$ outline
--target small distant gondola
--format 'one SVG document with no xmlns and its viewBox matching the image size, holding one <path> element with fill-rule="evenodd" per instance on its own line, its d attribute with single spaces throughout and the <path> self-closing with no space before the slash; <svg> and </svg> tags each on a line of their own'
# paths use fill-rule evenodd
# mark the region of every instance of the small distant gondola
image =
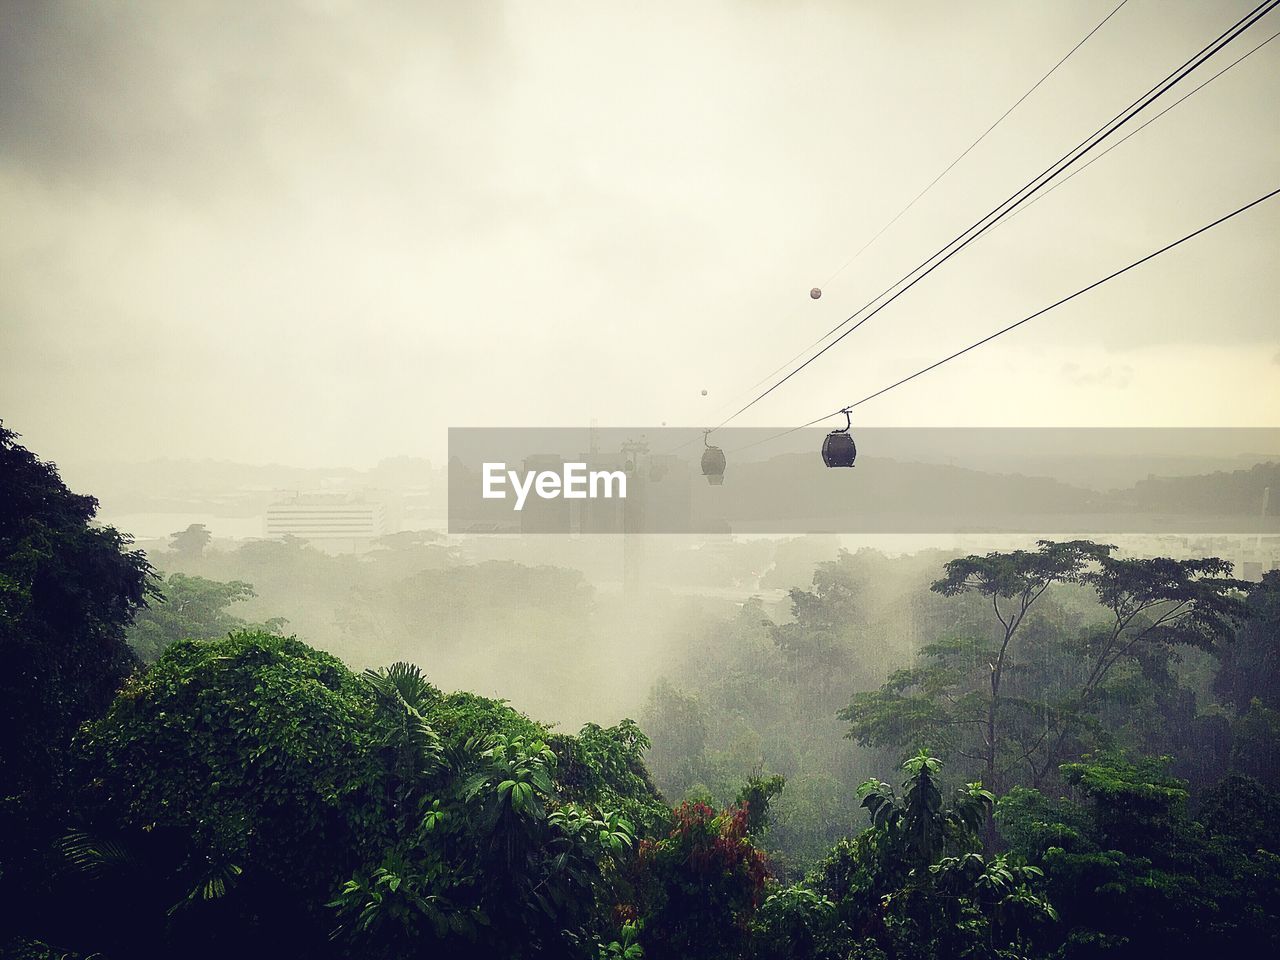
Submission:
<svg viewBox="0 0 1280 960">
<path fill-rule="evenodd" d="M 720 447 L 709 444 L 707 438 L 710 431 L 704 431 L 704 451 L 701 458 L 701 470 L 710 485 L 722 485 L 726 466 L 726 459 L 724 453 Z"/>
<path fill-rule="evenodd" d="M 846 427 L 842 429 L 833 431 L 826 436 L 822 448 L 822 457 L 825 464 L 828 468 L 844 467 L 854 467 L 857 452 L 855 443 L 850 433 L 851 425 L 851 418 L 849 409 L 842 410 L 846 417 Z"/>
</svg>

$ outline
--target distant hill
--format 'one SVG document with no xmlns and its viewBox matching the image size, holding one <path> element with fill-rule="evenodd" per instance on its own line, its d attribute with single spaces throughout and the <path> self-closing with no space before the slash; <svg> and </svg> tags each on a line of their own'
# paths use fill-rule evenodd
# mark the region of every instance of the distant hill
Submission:
<svg viewBox="0 0 1280 960">
<path fill-rule="evenodd" d="M 1110 495 L 1111 502 L 1119 509 L 1184 514 L 1219 514 L 1260 516 L 1265 490 L 1271 488 L 1269 516 L 1280 512 L 1280 463 L 1258 463 L 1247 469 L 1193 476 L 1166 477 L 1150 476 L 1127 490 L 1117 491 Z"/>
<path fill-rule="evenodd" d="M 1257 464 L 1248 469 L 1177 477 L 1150 477 L 1124 489 L 1102 492 L 1048 477 L 984 471 L 966 467 L 867 457 L 851 470 L 825 468 L 814 454 L 786 454 L 761 462 L 729 466 L 723 487 L 694 486 L 695 515 L 723 515 L 734 529 L 764 531 L 789 524 L 796 530 L 891 531 L 1032 530 L 1037 529 L 1172 530 L 1171 522 L 1195 520 L 1194 528 L 1259 532 L 1280 524 L 1273 508 L 1266 523 L 1259 521 L 1264 490 L 1271 487 L 1280 499 L 1280 463 Z"/>
</svg>

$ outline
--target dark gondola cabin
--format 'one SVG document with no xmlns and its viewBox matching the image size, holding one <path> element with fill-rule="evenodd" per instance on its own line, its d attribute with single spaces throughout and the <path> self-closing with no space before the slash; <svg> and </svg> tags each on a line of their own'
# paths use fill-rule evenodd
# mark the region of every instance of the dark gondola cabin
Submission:
<svg viewBox="0 0 1280 960">
<path fill-rule="evenodd" d="M 856 457 L 856 445 L 850 433 L 851 422 L 847 411 L 843 411 L 846 415 L 847 423 L 844 429 L 831 432 L 825 438 L 822 448 L 822 457 L 825 464 L 828 468 L 841 467 L 854 467 Z"/>
<path fill-rule="evenodd" d="M 701 457 L 701 470 L 710 485 L 722 485 L 726 466 L 726 459 L 722 450 L 717 446 L 707 445 Z"/>
<path fill-rule="evenodd" d="M 856 456 L 856 445 L 850 434 L 843 431 L 834 431 L 825 438 L 822 449 L 822 457 L 827 467 L 853 467 Z"/>
</svg>

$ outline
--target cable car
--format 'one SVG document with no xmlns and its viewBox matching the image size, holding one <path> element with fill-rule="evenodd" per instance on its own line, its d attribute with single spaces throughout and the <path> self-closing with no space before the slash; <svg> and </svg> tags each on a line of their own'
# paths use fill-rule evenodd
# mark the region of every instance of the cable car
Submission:
<svg viewBox="0 0 1280 960">
<path fill-rule="evenodd" d="M 721 447 L 708 444 L 707 437 L 711 431 L 707 430 L 704 434 L 704 452 L 701 458 L 701 470 L 710 485 L 722 485 L 726 466 L 726 459 Z"/>
<path fill-rule="evenodd" d="M 825 464 L 828 468 L 844 467 L 854 467 L 856 457 L 856 445 L 850 433 L 851 425 L 850 411 L 846 409 L 841 411 L 846 415 L 846 427 L 842 429 L 833 431 L 826 436 L 822 448 L 822 457 Z"/>
</svg>

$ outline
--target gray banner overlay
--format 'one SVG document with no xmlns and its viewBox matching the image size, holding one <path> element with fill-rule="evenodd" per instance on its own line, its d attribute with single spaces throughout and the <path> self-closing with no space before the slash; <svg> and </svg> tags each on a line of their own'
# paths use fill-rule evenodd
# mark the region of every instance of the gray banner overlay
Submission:
<svg viewBox="0 0 1280 960">
<path fill-rule="evenodd" d="M 850 431 L 857 448 L 854 467 L 827 467 L 821 453 L 828 431 L 809 428 L 779 436 L 780 429 L 724 428 L 705 439 L 701 430 L 678 428 L 451 428 L 449 432 L 449 532 L 470 534 L 717 533 L 754 534 L 857 533 L 1235 533 L 1280 534 L 1280 429 L 1003 429 L 859 428 Z"/>
</svg>

